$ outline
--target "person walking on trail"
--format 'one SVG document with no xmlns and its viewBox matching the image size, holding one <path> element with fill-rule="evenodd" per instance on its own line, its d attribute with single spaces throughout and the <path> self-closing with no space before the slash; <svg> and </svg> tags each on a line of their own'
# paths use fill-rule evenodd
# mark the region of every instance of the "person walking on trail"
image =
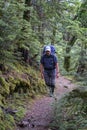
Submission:
<svg viewBox="0 0 87 130">
<path fill-rule="evenodd" d="M 41 55 L 40 64 L 41 77 L 45 80 L 46 85 L 48 86 L 50 91 L 50 95 L 51 97 L 54 96 L 55 81 L 56 76 L 58 79 L 59 75 L 59 71 L 58 60 L 55 54 L 54 56 L 51 52 L 51 47 L 50 46 L 46 46 L 45 49 L 45 53 L 42 57 Z"/>
</svg>

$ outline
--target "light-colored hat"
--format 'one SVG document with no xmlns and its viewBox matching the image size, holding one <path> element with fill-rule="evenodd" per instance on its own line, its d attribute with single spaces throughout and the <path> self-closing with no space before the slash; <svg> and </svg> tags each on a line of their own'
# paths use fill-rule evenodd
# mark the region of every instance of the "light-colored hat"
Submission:
<svg viewBox="0 0 87 130">
<path fill-rule="evenodd" d="M 50 46 L 46 46 L 45 51 L 50 51 L 51 53 L 51 49 Z"/>
</svg>

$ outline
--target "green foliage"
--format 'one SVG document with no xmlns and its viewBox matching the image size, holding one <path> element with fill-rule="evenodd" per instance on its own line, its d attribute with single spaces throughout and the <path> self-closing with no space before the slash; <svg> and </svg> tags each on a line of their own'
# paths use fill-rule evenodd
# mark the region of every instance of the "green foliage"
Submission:
<svg viewBox="0 0 87 130">
<path fill-rule="evenodd" d="M 38 78 L 37 75 L 37 73 L 39 77 L 39 72 L 35 73 L 37 72 L 32 68 L 32 70 L 30 66 L 28 67 L 24 66 L 26 67 L 17 64 L 19 69 L 20 70 L 16 72 L 16 68 L 15 70 L 11 70 L 8 74 L 8 76 L 4 74 L 4 78 L 2 73 L 2 77 L 0 77 L 0 81 L 1 85 L 0 90 L 0 129 L 3 130 L 7 130 L 6 128 L 10 129 L 8 130 L 13 130 L 15 126 L 15 123 L 17 123 L 21 120 L 22 120 L 25 115 L 26 111 L 26 105 L 29 104 L 29 103 L 31 99 L 32 98 L 38 94 L 41 93 L 43 94 L 46 93 L 46 87 L 43 81 Z M 8 114 L 5 110 L 8 109 L 15 110 L 17 111 L 15 115 L 15 116 L 10 115 L 10 113 Z M 7 82 L 9 85 L 9 94 L 8 91 Z M 1 107 L 2 105 L 2 109 Z"/>
<path fill-rule="evenodd" d="M 1 48 L 0 55 L 0 62 L 4 64 L 8 63 L 11 67 L 12 65 L 12 60 L 14 65 L 15 61 L 16 63 L 15 58 L 17 61 L 19 56 L 19 60 L 22 60 L 22 53 L 17 48 L 21 48 L 25 50 L 28 50 L 28 56 L 27 54 L 28 59 L 26 58 L 28 60 L 32 60 L 32 59 L 37 53 L 37 57 L 34 60 L 34 62 L 38 63 L 40 58 L 39 54 L 40 48 L 43 44 L 50 44 L 48 43 L 56 44 L 59 48 L 61 42 L 61 48 L 62 50 L 62 47 L 64 52 L 66 48 L 66 41 L 63 37 L 65 34 L 67 38 L 68 37 L 70 36 L 69 40 L 74 35 L 83 42 L 84 38 L 85 40 L 85 35 L 84 31 L 87 32 L 82 28 L 80 26 L 80 20 L 78 19 L 73 20 L 76 15 L 77 15 L 77 10 L 79 13 L 82 11 L 77 9 L 80 8 L 80 4 L 81 5 L 81 9 L 85 4 L 86 5 L 83 1 L 82 6 L 80 1 L 71 1 L 73 0 L 67 1 L 62 1 L 64 2 L 58 1 L 50 1 L 46 2 L 37 0 L 35 3 L 32 0 L 32 5 L 30 4 L 26 4 L 26 7 L 24 3 L 28 3 L 24 0 L 19 1 L 15 0 L 15 1 L 8 0 L 8 2 L 3 2 L 3 0 L 0 4 L 1 16 L 0 14 L 1 19 L 0 22 L 1 30 L 1 34 L 0 38 L 1 40 L 0 45 L 2 49 Z M 61 57 L 58 55 L 62 60 L 64 56 L 64 55 L 61 51 Z M 63 65 L 62 68 L 63 70 Z M 20 56 L 19 55 L 20 52 Z"/>
<path fill-rule="evenodd" d="M 2 121 L 0 117 L 0 129 L 3 130 L 7 130 L 5 129 L 9 130 L 7 129 L 12 130 L 13 130 L 15 125 L 15 122 L 13 116 L 12 116 L 9 114 L 4 114 L 2 118 L 4 119 Z"/>
<path fill-rule="evenodd" d="M 2 1 L 0 1 L 0 8 L 1 12 L 0 19 L 0 32 L 1 30 L 0 37 L 0 46 L 1 50 L 0 51 L 0 63 L 4 63 L 4 64 L 9 60 L 10 62 L 9 58 L 11 58 L 11 62 L 14 57 L 12 57 L 14 48 L 13 45 L 14 47 L 14 43 L 16 39 L 16 38 L 19 34 L 22 27 L 22 21 L 23 21 L 22 17 L 24 9 L 24 7 L 23 3 L 18 4 L 17 0 L 12 1 L 10 0 L 6 1 L 8 2 L 4 1 L 6 2 Z"/>
<path fill-rule="evenodd" d="M 81 23 L 82 26 L 86 28 L 87 28 L 87 1 L 85 0 L 84 0 L 78 12 L 78 18 Z"/>
<path fill-rule="evenodd" d="M 25 109 L 21 107 L 18 107 L 18 112 L 16 114 L 16 121 L 19 121 L 23 119 L 25 114 Z"/>
<path fill-rule="evenodd" d="M 86 87 L 81 87 L 79 88 L 78 86 L 78 88 L 74 90 L 68 94 L 63 97 L 63 98 L 58 101 L 55 102 L 54 107 L 54 115 L 53 119 L 54 117 L 53 121 L 54 120 L 52 124 L 52 128 L 61 130 L 65 129 L 63 130 L 67 129 L 65 130 L 71 129 L 69 130 L 73 129 L 72 130 L 82 129 L 86 129 L 87 127 L 86 122 L 87 124 L 87 118 L 86 120 L 87 116 L 86 117 L 87 113 L 87 91 Z"/>
<path fill-rule="evenodd" d="M 11 94 L 10 96 L 14 96 L 15 98 L 19 98 L 19 95 L 23 95 L 26 97 L 32 97 L 40 92 L 41 93 L 46 93 L 45 83 L 40 79 L 39 74 L 35 69 L 39 68 L 39 62 L 41 54 L 41 49 L 44 44 L 54 44 L 56 47 L 60 70 L 60 73 L 67 74 L 67 73 L 64 67 L 64 62 L 66 62 L 69 66 L 68 70 L 73 73 L 77 72 L 77 70 L 79 63 L 84 63 L 85 69 L 83 74 L 77 74 L 76 76 L 80 75 L 78 80 L 81 80 L 82 85 L 87 85 L 87 72 L 86 74 L 87 68 L 87 57 L 86 59 L 87 41 L 86 35 L 87 30 L 86 25 L 87 21 L 87 17 L 86 0 L 82 1 L 77 0 L 73 0 L 57 1 L 59 0 L 51 1 L 44 1 L 38 0 L 27 3 L 27 0 L 10 0 L 6 1 L 0 1 L 0 71 L 0 106 L 4 106 L 6 102 L 6 98 Z M 0 120 L 0 126 L 1 130 L 5 130 L 6 126 L 4 126 L 4 123 L 7 123 L 7 128 L 10 130 L 12 129 L 13 120 L 11 116 L 12 115 L 8 115 L 8 119 L 6 116 L 6 120 Z M 71 121 L 70 126 L 67 120 L 61 127 L 62 118 L 63 114 L 61 112 L 58 116 L 60 119 L 58 124 L 60 124 L 58 127 L 63 130 L 63 127 L 68 128 L 69 127 L 75 130 L 76 128 L 75 121 Z M 75 110 L 81 109 L 77 103 L 75 103 L 80 100 L 76 97 L 75 102 L 71 101 L 74 103 L 70 105 L 73 107 L 68 107 L 67 114 L 69 116 L 74 114 Z M 23 117 L 22 112 L 24 112 L 23 109 L 17 114 L 17 120 Z M 4 119 L 4 113 L 0 108 L 0 115 L 2 114 Z M 69 56 L 69 60 L 64 60 L 65 56 Z M 69 102 L 63 100 L 62 103 L 67 104 Z M 60 106 L 65 107 L 60 102 L 59 111 L 60 112 Z M 77 115 L 78 120 L 80 123 L 80 117 Z M 19 100 L 16 104 L 21 104 Z M 75 40 L 71 40 L 74 36 Z M 35 66 L 30 68 L 29 64 L 32 66 Z M 82 115 L 81 119 L 83 119 Z M 30 63 L 31 60 L 31 64 Z"/>
<path fill-rule="evenodd" d="M 9 85 L 5 80 L 5 78 L 1 77 L 0 78 L 0 85 L 3 87 L 0 87 L 0 94 L 9 94 L 10 90 L 9 92 Z"/>
<path fill-rule="evenodd" d="M 21 120 L 22 120 L 24 116 L 26 111 L 25 112 L 24 104 L 23 103 L 19 104 L 18 105 L 15 101 L 15 99 L 13 100 L 12 98 L 10 103 L 10 100 L 8 100 L 6 106 L 7 104 L 7 109 L 12 110 L 12 111 L 15 110 L 17 111 L 17 113 L 13 115 L 12 116 L 9 112 L 8 114 L 3 108 L 0 112 L 0 130 L 13 130 L 15 128 L 16 124 L 17 123 Z"/>
<path fill-rule="evenodd" d="M 23 22 L 23 26 L 24 30 L 20 33 L 20 38 L 19 36 L 20 40 L 18 43 L 19 48 L 20 47 L 28 50 L 30 54 L 29 56 L 31 57 L 35 54 L 38 54 L 40 44 L 38 40 L 37 41 L 37 37 L 35 33 L 33 32 L 32 31 L 31 25 L 28 21 L 24 20 Z"/>
</svg>

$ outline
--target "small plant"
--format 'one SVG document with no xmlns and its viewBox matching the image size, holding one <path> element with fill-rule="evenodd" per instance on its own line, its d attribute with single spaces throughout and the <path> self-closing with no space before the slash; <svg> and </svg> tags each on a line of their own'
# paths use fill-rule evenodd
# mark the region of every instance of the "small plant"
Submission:
<svg viewBox="0 0 87 130">
<path fill-rule="evenodd" d="M 63 98 L 58 101 L 55 102 L 54 107 L 54 114 L 53 121 L 51 125 L 51 126 L 54 130 L 55 128 L 59 130 L 80 130 L 87 129 L 87 102 L 86 104 L 87 96 L 86 97 L 87 93 L 87 92 L 78 91 L 76 95 L 76 90 L 73 91 L 69 93 L 70 94 L 64 96 Z M 86 93 L 86 94 L 82 94 L 85 93 Z"/>
</svg>

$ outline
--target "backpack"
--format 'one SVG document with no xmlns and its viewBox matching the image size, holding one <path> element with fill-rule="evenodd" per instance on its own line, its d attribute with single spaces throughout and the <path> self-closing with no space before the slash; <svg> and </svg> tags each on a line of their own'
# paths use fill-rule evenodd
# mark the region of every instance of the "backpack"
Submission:
<svg viewBox="0 0 87 130">
<path fill-rule="evenodd" d="M 51 54 L 55 55 L 56 51 L 55 47 L 53 46 L 55 45 L 50 45 L 51 50 Z M 46 54 L 45 53 L 46 44 L 43 48 L 42 55 Z"/>
</svg>

